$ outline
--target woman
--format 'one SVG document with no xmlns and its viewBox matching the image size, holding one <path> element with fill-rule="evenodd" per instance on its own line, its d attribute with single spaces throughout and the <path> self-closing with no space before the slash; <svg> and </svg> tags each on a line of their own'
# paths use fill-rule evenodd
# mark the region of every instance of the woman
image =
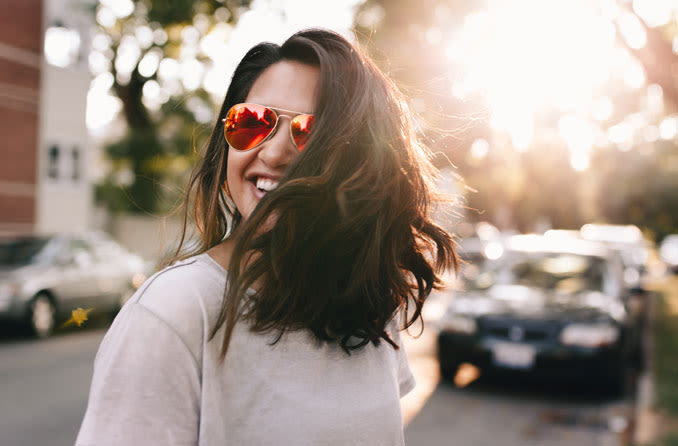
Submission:
<svg viewBox="0 0 678 446">
<path fill-rule="evenodd" d="M 189 184 L 186 208 L 200 232 L 200 247 L 150 278 L 122 309 L 102 342 L 96 358 L 88 406 L 76 444 L 117 445 L 256 445 L 277 444 L 314 445 L 403 445 L 403 434 L 399 399 L 415 385 L 397 331 L 415 322 L 430 291 L 441 283 L 437 273 L 457 264 L 451 237 L 429 220 L 431 166 L 426 153 L 417 143 L 402 99 L 375 66 L 343 37 L 328 31 L 310 30 L 295 34 L 281 46 L 263 42 L 250 50 L 236 69 L 205 154 Z M 397 313 L 411 314 L 404 324 L 397 324 Z"/>
</svg>

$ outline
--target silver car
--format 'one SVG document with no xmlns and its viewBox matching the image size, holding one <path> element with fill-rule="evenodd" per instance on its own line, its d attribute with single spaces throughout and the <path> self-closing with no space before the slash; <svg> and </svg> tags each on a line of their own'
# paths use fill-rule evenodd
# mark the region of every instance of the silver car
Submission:
<svg viewBox="0 0 678 446">
<path fill-rule="evenodd" d="M 76 308 L 91 309 L 97 313 L 116 313 L 124 302 L 145 279 L 143 258 L 130 253 L 103 233 L 88 233 L 76 235 L 33 236 L 0 237 L 0 320 L 18 322 L 25 326 L 37 337 L 48 337 L 60 321 L 67 319 Z"/>
</svg>

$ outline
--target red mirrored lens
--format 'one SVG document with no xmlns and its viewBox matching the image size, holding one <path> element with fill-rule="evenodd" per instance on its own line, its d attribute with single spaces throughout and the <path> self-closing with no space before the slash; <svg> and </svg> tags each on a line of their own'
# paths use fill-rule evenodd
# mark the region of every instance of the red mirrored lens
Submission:
<svg viewBox="0 0 678 446">
<path fill-rule="evenodd" d="M 255 147 L 263 141 L 271 132 L 275 127 L 277 118 L 274 112 L 270 109 L 266 107 L 254 104 L 239 104 L 232 107 L 229 111 L 226 117 L 224 131 L 226 140 L 231 147 L 238 150 L 249 150 Z"/>
<path fill-rule="evenodd" d="M 313 115 L 298 115 L 291 120 L 291 132 L 292 138 L 295 144 L 300 151 L 304 150 L 304 148 L 310 136 L 313 125 L 314 119 Z"/>
</svg>

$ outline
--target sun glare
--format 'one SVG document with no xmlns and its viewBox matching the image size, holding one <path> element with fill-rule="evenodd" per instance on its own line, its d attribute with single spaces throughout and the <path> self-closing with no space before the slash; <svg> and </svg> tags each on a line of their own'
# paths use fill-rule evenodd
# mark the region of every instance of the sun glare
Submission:
<svg viewBox="0 0 678 446">
<path fill-rule="evenodd" d="M 618 41 L 617 30 L 612 20 L 616 20 L 623 38 L 631 49 L 646 46 L 647 37 L 640 19 L 633 13 L 620 11 L 612 2 L 583 0 L 558 1 L 554 0 L 520 0 L 514 1 L 488 0 L 486 8 L 466 16 L 459 31 L 448 44 L 446 54 L 457 75 L 452 84 L 452 95 L 463 100 L 472 95 L 481 95 L 490 110 L 490 125 L 493 130 L 507 133 L 515 150 L 524 151 L 540 143 L 534 129 L 541 114 L 565 116 L 559 124 L 559 134 L 571 153 L 571 165 L 576 170 L 585 170 L 588 166 L 589 153 L 598 135 L 609 134 L 611 141 L 624 144 L 628 139 L 626 124 L 607 130 L 616 109 L 610 97 L 610 85 L 620 86 L 630 91 L 643 89 L 648 81 L 643 68 Z M 673 8 L 669 1 L 637 0 L 633 3 L 634 10 L 650 26 L 666 23 Z M 648 91 L 656 99 L 662 92 Z"/>
</svg>

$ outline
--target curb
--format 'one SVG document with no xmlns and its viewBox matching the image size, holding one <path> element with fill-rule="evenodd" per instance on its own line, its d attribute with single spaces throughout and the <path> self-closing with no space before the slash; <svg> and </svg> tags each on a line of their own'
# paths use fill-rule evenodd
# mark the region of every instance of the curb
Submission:
<svg viewBox="0 0 678 446">
<path fill-rule="evenodd" d="M 644 369 L 638 379 L 638 384 L 634 410 L 634 426 L 632 438 L 632 445 L 637 446 L 652 445 L 656 443 L 660 427 L 660 416 L 653 410 L 656 400 L 656 396 L 654 374 L 654 340 L 653 331 L 655 316 L 656 301 L 658 297 L 658 293 L 654 291 L 649 291 L 647 300 L 648 304 L 643 345 L 646 360 Z"/>
</svg>

